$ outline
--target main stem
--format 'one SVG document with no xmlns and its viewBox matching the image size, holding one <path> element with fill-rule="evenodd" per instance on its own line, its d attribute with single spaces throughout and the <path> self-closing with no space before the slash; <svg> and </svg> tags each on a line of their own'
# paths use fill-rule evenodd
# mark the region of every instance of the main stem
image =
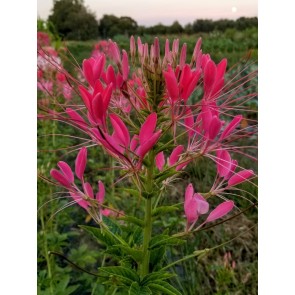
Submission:
<svg viewBox="0 0 295 295">
<path fill-rule="evenodd" d="M 145 225 L 144 229 L 143 246 L 143 259 L 141 271 L 141 276 L 143 277 L 149 273 L 149 268 L 150 252 L 148 249 L 150 240 L 151 238 L 152 224 L 151 219 L 152 203 L 150 198 L 146 199 L 145 214 Z"/>
<path fill-rule="evenodd" d="M 146 191 L 149 195 L 147 199 L 146 198 L 145 211 L 144 229 L 143 242 L 143 259 L 141 267 L 140 272 L 141 277 L 143 277 L 149 273 L 149 271 L 150 251 L 148 249 L 151 238 L 152 228 L 152 200 L 151 200 L 153 189 L 153 175 L 155 156 L 153 151 L 151 151 L 149 156 L 150 166 L 148 167 L 147 176 Z"/>
</svg>

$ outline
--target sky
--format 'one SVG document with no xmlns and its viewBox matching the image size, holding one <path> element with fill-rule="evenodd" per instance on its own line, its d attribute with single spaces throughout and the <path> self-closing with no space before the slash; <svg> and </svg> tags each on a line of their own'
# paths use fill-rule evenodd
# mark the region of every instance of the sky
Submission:
<svg viewBox="0 0 295 295">
<path fill-rule="evenodd" d="M 94 12 L 98 21 L 105 14 L 113 14 L 118 17 L 123 16 L 129 16 L 138 22 L 138 24 L 148 26 L 160 23 L 167 25 L 171 25 L 176 19 L 183 25 L 190 23 L 199 18 L 205 19 L 205 18 L 214 20 L 223 18 L 236 19 L 242 16 L 251 17 L 258 15 L 257 0 L 171 0 L 167 1 L 155 0 L 142 1 L 138 0 L 84 0 L 84 5 Z M 46 20 L 53 6 L 53 0 L 37 0 L 37 15 L 43 19 Z"/>
</svg>

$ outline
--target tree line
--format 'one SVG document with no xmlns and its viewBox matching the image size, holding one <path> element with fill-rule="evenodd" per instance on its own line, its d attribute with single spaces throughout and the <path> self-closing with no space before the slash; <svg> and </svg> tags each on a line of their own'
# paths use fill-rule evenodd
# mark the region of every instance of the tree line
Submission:
<svg viewBox="0 0 295 295">
<path fill-rule="evenodd" d="M 111 38 L 120 34 L 128 36 L 132 35 L 159 34 L 191 34 L 203 32 L 222 31 L 229 29 L 243 30 L 252 27 L 258 27 L 258 17 L 242 17 L 236 20 L 222 19 L 218 20 L 204 19 L 197 19 L 193 22 L 182 26 L 178 21 L 174 21 L 171 25 L 164 25 L 160 23 L 156 25 L 148 27 L 144 26 L 139 26 L 135 20 L 127 16 L 118 17 L 114 15 L 104 15 L 98 22 L 94 13 L 89 10 L 84 4 L 83 0 L 54 0 L 52 11 L 47 20 L 63 39 L 68 40 L 87 40 L 99 38 Z"/>
</svg>

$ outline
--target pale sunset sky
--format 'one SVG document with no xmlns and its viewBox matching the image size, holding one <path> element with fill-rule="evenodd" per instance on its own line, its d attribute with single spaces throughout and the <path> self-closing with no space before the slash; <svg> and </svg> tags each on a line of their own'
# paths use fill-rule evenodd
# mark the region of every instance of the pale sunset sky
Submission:
<svg viewBox="0 0 295 295">
<path fill-rule="evenodd" d="M 123 16 L 129 16 L 138 22 L 138 24 L 148 26 L 160 23 L 167 25 L 171 25 L 176 19 L 183 25 L 190 23 L 199 18 L 206 19 L 212 19 L 214 20 L 223 18 L 236 19 L 242 16 L 253 17 L 258 15 L 257 0 L 171 0 L 167 1 L 155 0 L 142 1 L 138 0 L 84 0 L 85 6 L 89 8 L 89 10 L 95 13 L 97 20 L 99 20 L 105 14 L 113 14 L 118 17 Z M 42 19 L 46 20 L 53 6 L 53 0 L 37 0 L 37 15 Z"/>
</svg>

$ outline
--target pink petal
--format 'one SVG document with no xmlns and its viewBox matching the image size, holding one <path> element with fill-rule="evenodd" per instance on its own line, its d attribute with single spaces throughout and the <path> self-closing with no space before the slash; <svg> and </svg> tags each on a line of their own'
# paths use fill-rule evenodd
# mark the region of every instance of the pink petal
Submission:
<svg viewBox="0 0 295 295">
<path fill-rule="evenodd" d="M 197 210 L 199 214 L 206 214 L 209 210 L 209 204 L 203 196 L 197 193 L 196 193 L 192 196 L 197 199 L 198 206 Z"/>
<path fill-rule="evenodd" d="M 87 126 L 87 124 L 81 116 L 74 110 L 70 108 L 66 108 L 66 112 L 73 122 L 78 125 L 81 129 L 86 130 Z"/>
<path fill-rule="evenodd" d="M 238 162 L 236 160 L 232 160 L 231 167 L 229 173 L 223 178 L 227 180 L 232 177 L 237 166 Z"/>
<path fill-rule="evenodd" d="M 169 166 L 173 166 L 179 159 L 180 156 L 184 149 L 185 148 L 181 145 L 180 145 L 173 149 L 173 150 L 168 160 L 168 164 Z"/>
<path fill-rule="evenodd" d="M 227 64 L 227 60 L 225 57 L 224 60 L 223 58 L 217 66 L 217 71 L 216 80 L 224 79 L 223 78 L 226 70 Z"/>
<path fill-rule="evenodd" d="M 140 37 L 137 38 L 138 52 L 140 56 L 143 56 L 143 45 L 141 41 Z"/>
<path fill-rule="evenodd" d="M 242 115 L 238 115 L 236 116 L 235 116 L 233 120 L 227 125 L 220 137 L 220 141 L 221 140 L 229 136 L 232 132 L 237 126 L 239 124 L 243 117 Z"/>
<path fill-rule="evenodd" d="M 69 183 L 73 183 L 74 181 L 74 175 L 70 167 L 66 162 L 60 161 L 59 160 L 58 164 L 57 164 L 60 169 L 68 181 Z"/>
<path fill-rule="evenodd" d="M 72 197 L 77 203 L 79 205 L 86 210 L 87 210 L 88 206 L 88 202 L 83 199 L 80 195 L 70 192 L 70 194 Z"/>
<path fill-rule="evenodd" d="M 215 63 L 211 60 L 209 60 L 206 65 L 204 71 L 204 91 L 207 96 L 213 89 L 214 84 L 216 75 L 216 71 L 217 71 Z"/>
<path fill-rule="evenodd" d="M 104 112 L 103 107 L 103 99 L 101 93 L 97 93 L 93 99 L 92 104 L 92 112 L 94 117 L 96 121 L 96 123 L 102 123 L 103 119 Z"/>
<path fill-rule="evenodd" d="M 225 201 L 219 205 L 212 211 L 211 212 L 208 217 L 207 216 L 206 222 L 210 222 L 220 218 L 227 214 L 232 210 L 234 206 L 234 202 L 232 201 Z"/>
<path fill-rule="evenodd" d="M 58 181 L 61 185 L 67 187 L 67 188 L 71 187 L 70 182 L 68 180 L 62 173 L 55 169 L 51 169 L 50 174 L 54 179 Z"/>
<path fill-rule="evenodd" d="M 140 145 L 144 144 L 145 142 L 151 138 L 156 127 L 157 121 L 157 115 L 156 113 L 152 113 L 147 117 L 145 121 L 142 125 L 139 133 L 139 137 Z"/>
<path fill-rule="evenodd" d="M 102 204 L 104 200 L 105 194 L 105 189 L 104 185 L 100 180 L 98 183 L 98 193 L 96 194 L 96 198 L 100 205 L 101 204 Z"/>
<path fill-rule="evenodd" d="M 213 117 L 210 124 L 209 131 L 209 139 L 212 140 L 217 136 L 221 128 L 222 124 L 222 123 L 217 116 L 213 116 Z"/>
<path fill-rule="evenodd" d="M 172 101 L 176 101 L 178 99 L 179 95 L 179 91 L 176 77 L 174 72 L 172 68 L 170 67 L 169 66 L 168 71 L 165 72 L 165 70 L 163 73 L 165 80 L 167 90 L 169 95 L 172 100 Z"/>
<path fill-rule="evenodd" d="M 190 183 L 187 187 L 185 193 L 185 202 L 186 202 L 193 197 L 194 193 L 193 185 Z"/>
<path fill-rule="evenodd" d="M 144 157 L 148 151 L 152 149 L 158 140 L 161 135 L 161 130 L 159 130 L 150 137 L 146 142 L 139 146 L 136 152 L 136 153 L 140 158 L 144 158 Z"/>
<path fill-rule="evenodd" d="M 197 84 L 201 74 L 201 70 L 199 70 L 195 72 L 194 71 L 193 75 L 192 79 L 191 79 L 189 84 L 186 86 L 186 90 L 183 93 L 182 97 L 186 102 L 194 90 Z"/>
<path fill-rule="evenodd" d="M 126 81 L 128 80 L 129 68 L 128 56 L 126 51 L 124 50 L 121 51 L 123 52 L 122 59 L 122 68 L 123 80 Z"/>
<path fill-rule="evenodd" d="M 84 193 L 89 197 L 93 199 L 94 197 L 93 190 L 91 186 L 88 182 L 87 182 L 83 184 Z"/>
<path fill-rule="evenodd" d="M 198 220 L 198 211 L 197 213 L 198 206 L 198 202 L 196 198 L 192 198 L 187 201 L 185 201 L 184 206 L 184 210 L 188 223 L 192 223 Z"/>
<path fill-rule="evenodd" d="M 113 83 L 112 84 L 114 88 L 116 85 L 116 77 L 114 69 L 112 66 L 113 65 L 109 65 L 107 69 L 106 74 L 107 84 Z"/>
<path fill-rule="evenodd" d="M 176 56 L 178 54 L 179 46 L 179 39 L 175 39 L 173 40 L 172 49 L 172 53 Z"/>
<path fill-rule="evenodd" d="M 86 165 L 87 159 L 87 149 L 84 147 L 82 147 L 77 156 L 75 163 L 75 172 L 77 176 L 80 180 L 82 180 L 84 173 Z"/>
<path fill-rule="evenodd" d="M 212 113 L 209 107 L 210 106 L 204 105 L 202 106 L 202 110 L 200 114 L 201 114 L 203 129 L 208 132 L 209 130 L 212 119 Z"/>
<path fill-rule="evenodd" d="M 164 153 L 163 151 L 159 153 L 158 153 L 155 158 L 156 165 L 159 170 L 162 171 L 163 168 L 165 164 L 165 160 Z"/>
<path fill-rule="evenodd" d="M 113 85 L 111 82 L 106 88 L 105 90 L 104 88 L 103 95 L 103 107 L 104 113 L 106 113 L 110 102 L 113 89 Z"/>
<path fill-rule="evenodd" d="M 195 46 L 193 53 L 193 57 L 196 63 L 199 54 L 200 52 L 202 41 L 202 40 L 203 39 L 199 38 Z"/>
<path fill-rule="evenodd" d="M 133 34 L 130 38 L 130 53 L 132 57 L 135 57 L 136 51 L 135 40 Z"/>
<path fill-rule="evenodd" d="M 93 66 L 93 74 L 94 82 L 96 82 L 100 77 L 104 67 L 106 59 L 104 54 L 103 54 L 99 57 L 98 57 L 94 65 Z"/>
<path fill-rule="evenodd" d="M 186 55 L 187 47 L 186 43 L 184 43 L 181 50 L 180 58 L 179 63 L 180 68 L 181 70 L 184 66 L 186 61 Z"/>
<path fill-rule="evenodd" d="M 251 170 L 242 170 L 231 177 L 228 181 L 228 186 L 234 186 L 241 183 L 245 181 L 249 178 L 255 175 L 253 171 Z"/>
<path fill-rule="evenodd" d="M 191 138 L 193 136 L 194 132 L 193 127 L 194 123 L 194 119 L 191 109 L 188 107 L 187 106 L 185 114 L 184 123 L 188 133 L 189 138 Z"/>
<path fill-rule="evenodd" d="M 120 141 L 126 148 L 129 147 L 130 137 L 129 132 L 126 126 L 122 120 L 116 115 L 115 114 L 111 114 L 110 117 L 112 125 Z"/>
<path fill-rule="evenodd" d="M 112 41 L 113 40 L 109 40 L 109 50 L 111 58 L 116 62 L 114 63 L 120 64 L 121 62 L 120 52 L 118 47 L 117 43 Z"/>
<path fill-rule="evenodd" d="M 159 39 L 156 37 L 154 40 L 154 57 L 155 59 L 159 59 L 160 57 L 160 52 Z"/>
<path fill-rule="evenodd" d="M 232 162 L 230 155 L 226 150 L 219 150 L 217 154 L 217 170 L 220 177 L 226 177 L 231 170 Z"/>
<path fill-rule="evenodd" d="M 85 105 L 89 112 L 90 110 L 91 112 L 91 107 L 92 95 L 81 85 L 80 84 L 78 88 L 80 92 L 80 93 Z"/>
<path fill-rule="evenodd" d="M 138 135 L 134 135 L 131 140 L 130 145 L 130 149 L 131 151 L 135 151 L 135 150 L 137 147 L 139 142 L 139 138 Z"/>
<path fill-rule="evenodd" d="M 93 58 L 89 58 L 91 59 L 84 59 L 82 65 L 82 69 L 85 77 L 88 83 L 93 87 L 94 87 L 94 83 L 93 74 L 92 66 Z"/>
</svg>

